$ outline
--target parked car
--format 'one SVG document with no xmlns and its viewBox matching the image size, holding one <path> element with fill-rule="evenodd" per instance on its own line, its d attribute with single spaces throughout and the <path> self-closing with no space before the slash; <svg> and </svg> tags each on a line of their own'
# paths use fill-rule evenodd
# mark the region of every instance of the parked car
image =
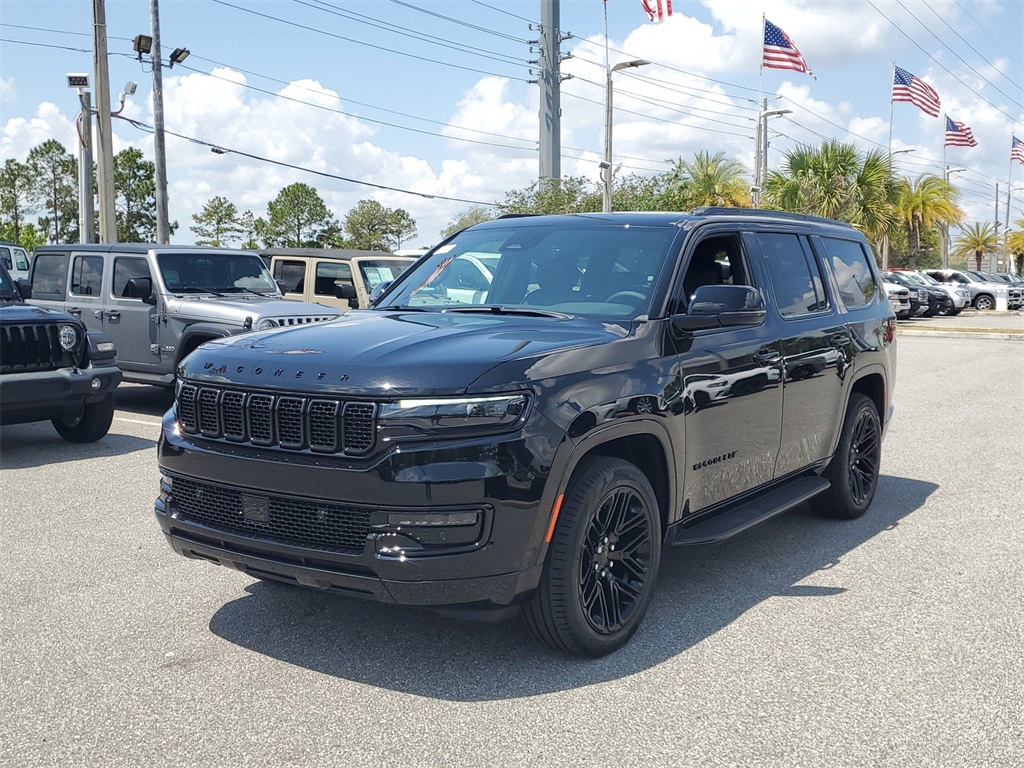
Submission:
<svg viewBox="0 0 1024 768">
<path fill-rule="evenodd" d="M 915 309 L 912 302 L 911 312 L 926 317 L 932 317 L 943 312 L 949 312 L 953 306 L 953 301 L 945 290 L 931 287 L 915 274 L 905 271 L 893 270 L 881 272 L 884 280 L 902 285 L 910 291 L 912 296 L 916 295 L 918 308 Z"/>
<path fill-rule="evenodd" d="M 351 308 L 364 308 L 368 306 L 371 294 L 378 285 L 392 281 L 413 263 L 415 259 L 378 251 L 306 248 L 274 248 L 261 251 L 261 255 L 269 264 L 273 275 L 286 298 L 316 303 L 346 312 Z"/>
<path fill-rule="evenodd" d="M 972 305 L 975 309 L 984 310 L 991 310 L 996 308 L 996 301 L 997 297 L 1009 298 L 1009 287 L 1003 283 L 994 283 L 976 276 L 970 272 L 950 269 L 928 269 L 923 271 L 941 283 L 961 286 L 970 292 Z"/>
<path fill-rule="evenodd" d="M 898 283 L 888 282 L 881 278 L 883 288 L 885 291 L 891 307 L 895 315 L 899 319 L 909 319 L 913 314 L 914 309 L 920 304 L 912 304 L 910 290 L 904 286 Z"/>
<path fill-rule="evenodd" d="M 18 244 L 6 241 L 0 241 L 0 263 L 8 272 L 12 279 L 16 280 L 21 279 L 25 279 L 29 278 L 30 262 L 29 257 L 25 249 Z"/>
<path fill-rule="evenodd" d="M 80 319 L 88 329 L 107 333 L 117 345 L 117 361 L 126 381 L 171 386 L 179 363 L 204 341 L 256 330 L 326 321 L 341 316 L 337 309 L 285 300 L 260 257 L 254 252 L 228 249 L 127 243 L 123 244 L 43 246 L 35 250 L 31 274 L 31 302 L 36 305 L 66 312 Z"/>
<path fill-rule="evenodd" d="M 967 289 L 955 283 L 941 283 L 926 273 L 915 271 L 903 271 L 908 278 L 919 282 L 933 289 L 944 291 L 950 299 L 950 307 L 942 309 L 938 313 L 951 316 L 956 316 L 966 307 L 971 306 L 971 295 Z"/>
<path fill-rule="evenodd" d="M 896 358 L 895 321 L 865 235 L 847 224 L 808 216 L 751 209 L 704 208 L 692 212 L 510 217 L 475 225 L 448 239 L 399 276 L 370 310 L 354 310 L 332 324 L 287 328 L 209 342 L 182 362 L 175 404 L 164 418 L 157 450 L 161 481 L 155 516 L 170 545 L 181 555 L 242 570 L 258 578 L 476 616 L 509 617 L 520 609 L 539 640 L 571 653 L 598 657 L 623 646 L 638 627 L 651 600 L 664 544 L 690 546 L 719 541 L 810 499 L 824 515 L 852 519 L 865 513 L 878 486 L 882 437 L 891 417 Z M 497 256 L 487 294 L 454 304 L 445 287 L 461 255 L 486 252 Z M 698 391 L 728 390 L 699 409 L 688 404 Z"/>
<path fill-rule="evenodd" d="M 1008 309 L 1018 309 L 1024 306 L 1024 289 L 1017 285 L 1009 281 L 1002 280 L 993 274 L 984 272 L 969 270 L 967 274 L 995 285 L 1007 287 L 1007 301 Z"/>
<path fill-rule="evenodd" d="M 123 377 L 116 365 L 114 343 L 106 334 L 87 331 L 80 320 L 62 312 L 27 305 L 4 265 L 0 263 L 0 425 L 50 420 L 57 431 L 66 441 L 77 443 L 93 442 L 106 435 L 111 425 L 114 411 L 114 391 Z"/>
</svg>

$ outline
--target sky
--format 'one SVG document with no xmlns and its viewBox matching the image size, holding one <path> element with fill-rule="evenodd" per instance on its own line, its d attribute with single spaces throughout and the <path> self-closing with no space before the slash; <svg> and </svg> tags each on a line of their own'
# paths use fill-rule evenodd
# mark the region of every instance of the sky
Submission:
<svg viewBox="0 0 1024 768">
<path fill-rule="evenodd" d="M 281 188 L 298 180 L 314 187 L 339 219 L 362 198 L 405 209 L 418 221 L 418 235 L 402 247 L 431 246 L 451 220 L 474 204 L 493 204 L 538 178 L 539 94 L 535 66 L 541 0 L 161 0 L 160 23 L 164 55 L 181 46 L 192 52 L 185 62 L 163 71 L 165 121 L 166 137 L 170 218 L 180 224 L 171 242 L 193 243 L 192 218 L 212 196 L 222 196 L 260 217 Z M 970 126 L 979 146 L 945 150 L 945 165 L 967 170 L 951 173 L 970 221 L 994 220 L 997 183 L 999 218 L 1005 219 L 1009 181 L 1011 221 L 1024 217 L 1024 165 L 1010 163 L 1011 134 L 1024 138 L 1024 2 L 1014 0 L 675 0 L 671 17 L 652 24 L 638 0 L 560 0 L 563 65 L 561 174 L 598 179 L 603 148 L 605 59 L 604 10 L 607 15 L 610 64 L 643 57 L 652 64 L 615 73 L 614 156 L 619 173 L 657 174 L 698 151 L 723 152 L 752 168 L 758 97 L 791 113 L 770 119 L 769 166 L 778 167 L 786 150 L 836 137 L 867 150 L 887 147 L 892 114 L 892 147 L 896 171 L 908 176 L 942 172 L 944 122 L 907 103 L 890 102 L 893 63 L 927 81 L 940 95 L 943 113 Z M 31 148 L 53 137 L 77 154 L 77 94 L 66 85 L 65 72 L 92 72 L 91 2 L 4 0 L 0 7 L 0 160 L 25 158 Z M 122 115 L 152 125 L 151 68 L 132 53 L 132 37 L 150 33 L 150 4 L 144 0 L 106 0 L 111 98 L 131 79 L 139 84 Z M 787 33 L 817 76 L 760 67 L 762 15 Z M 134 145 L 152 159 L 152 135 L 128 122 L 114 119 L 114 151 Z"/>
</svg>

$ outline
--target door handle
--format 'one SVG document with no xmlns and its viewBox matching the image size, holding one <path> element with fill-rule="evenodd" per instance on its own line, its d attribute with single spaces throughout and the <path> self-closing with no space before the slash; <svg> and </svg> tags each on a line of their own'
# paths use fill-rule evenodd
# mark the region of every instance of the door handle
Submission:
<svg viewBox="0 0 1024 768">
<path fill-rule="evenodd" d="M 120 311 L 112 310 L 105 313 L 106 318 L 112 320 L 118 320 L 120 317 Z"/>
<path fill-rule="evenodd" d="M 850 342 L 850 338 L 844 334 L 836 334 L 829 337 L 829 342 L 831 346 L 836 347 L 841 347 L 846 345 Z"/>
<path fill-rule="evenodd" d="M 81 308 L 73 307 L 68 310 L 68 314 L 76 317 L 80 317 L 82 312 Z"/>
<path fill-rule="evenodd" d="M 763 350 L 753 354 L 752 357 L 753 361 L 760 364 L 768 364 L 778 362 L 781 358 L 781 353 L 777 350 Z"/>
<path fill-rule="evenodd" d="M 94 318 L 98 319 L 102 319 L 103 314 L 102 310 L 94 310 Z"/>
</svg>

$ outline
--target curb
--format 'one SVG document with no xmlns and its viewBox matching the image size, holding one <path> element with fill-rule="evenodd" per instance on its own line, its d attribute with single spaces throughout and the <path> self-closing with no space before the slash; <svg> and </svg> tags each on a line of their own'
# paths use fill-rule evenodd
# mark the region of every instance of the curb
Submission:
<svg viewBox="0 0 1024 768">
<path fill-rule="evenodd" d="M 1012 341 L 1024 341 L 1024 333 L 996 332 L 985 330 L 964 330 L 960 331 L 950 330 L 899 329 L 898 329 L 896 329 L 896 336 L 936 337 L 941 338 L 964 338 L 990 340 Z"/>
</svg>

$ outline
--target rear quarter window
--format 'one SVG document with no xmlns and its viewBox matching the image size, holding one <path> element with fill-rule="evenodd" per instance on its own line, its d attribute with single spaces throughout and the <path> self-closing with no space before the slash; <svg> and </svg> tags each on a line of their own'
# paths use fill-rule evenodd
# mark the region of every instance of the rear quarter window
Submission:
<svg viewBox="0 0 1024 768">
<path fill-rule="evenodd" d="M 847 308 L 853 309 L 869 306 L 877 295 L 878 287 L 868 261 L 871 256 L 861 242 L 833 238 L 821 237 L 825 249 L 828 263 L 835 277 L 840 296 Z M 902 278 L 896 278 L 893 282 L 903 283 Z"/>
</svg>

